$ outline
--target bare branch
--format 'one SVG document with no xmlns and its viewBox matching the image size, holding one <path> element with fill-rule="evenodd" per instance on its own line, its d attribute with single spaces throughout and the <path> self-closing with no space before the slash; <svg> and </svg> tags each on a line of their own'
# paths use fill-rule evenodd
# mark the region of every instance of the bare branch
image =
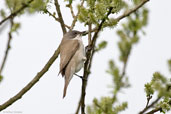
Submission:
<svg viewBox="0 0 171 114">
<path fill-rule="evenodd" d="M 72 4 L 69 6 L 67 7 L 69 7 L 73 18 L 75 18 L 75 15 L 73 9 Z"/>
<path fill-rule="evenodd" d="M 10 19 L 10 23 L 11 25 L 10 30 L 8 34 L 8 40 L 5 53 L 2 63 L 2 65 L 0 67 L 0 75 L 1 75 L 6 62 L 8 55 L 9 51 L 11 47 L 10 45 L 12 37 L 11 30 L 13 26 L 14 22 L 13 21 L 14 18 L 12 18 Z"/>
<path fill-rule="evenodd" d="M 67 32 L 65 26 L 63 18 L 61 13 L 60 6 L 58 2 L 58 0 L 53 0 L 55 1 L 56 11 L 57 11 L 60 23 L 63 33 L 64 34 Z"/>
<path fill-rule="evenodd" d="M 76 16 L 75 16 L 73 21 L 71 25 L 71 31 L 73 29 L 77 21 L 79 13 L 80 13 L 80 9 L 81 8 L 79 8 Z M 81 5 L 80 7 L 82 7 L 84 3 L 84 0 L 82 0 Z"/>
<path fill-rule="evenodd" d="M 153 114 L 157 112 L 162 110 L 162 108 L 160 107 L 158 108 L 157 108 L 153 110 L 152 110 L 149 112 L 145 114 Z"/>
<path fill-rule="evenodd" d="M 26 8 L 30 6 L 28 5 L 34 1 L 35 0 L 31 0 L 29 1 L 25 4 L 23 4 L 21 8 L 16 11 L 12 13 L 8 16 L 2 20 L 0 22 L 0 26 L 2 24 L 9 19 L 15 17 L 16 16 Z"/>
<path fill-rule="evenodd" d="M 149 103 L 152 98 L 152 96 L 148 96 L 147 99 L 146 107 L 148 107 Z"/>
<path fill-rule="evenodd" d="M 123 14 L 117 18 L 116 19 L 118 23 L 121 19 L 122 19 L 126 17 L 135 12 L 140 8 L 147 2 L 151 0 L 142 0 L 141 3 L 134 8 L 127 11 Z"/>
<path fill-rule="evenodd" d="M 158 102 L 161 98 L 162 97 L 158 97 L 158 98 L 151 103 L 151 104 L 146 107 L 140 112 L 139 113 L 139 114 L 143 114 L 148 110 L 153 107 L 157 102 L 158 104 Z"/>
<path fill-rule="evenodd" d="M 49 15 L 49 16 L 53 17 L 56 21 L 60 22 L 59 18 L 58 18 L 49 11 L 47 9 L 46 11 Z M 65 24 L 65 27 L 69 29 L 71 28 L 71 27 Z"/>
<path fill-rule="evenodd" d="M 80 109 L 81 105 L 81 96 L 77 107 L 76 112 L 75 114 L 79 114 Z"/>
<path fill-rule="evenodd" d="M 90 46 L 91 42 L 91 37 L 92 25 L 90 22 L 88 26 L 88 32 L 89 30 L 88 35 L 88 43 Z"/>
<path fill-rule="evenodd" d="M 6 108 L 11 105 L 15 102 L 21 98 L 22 98 L 22 96 L 34 86 L 39 80 L 48 70 L 54 61 L 55 61 L 59 54 L 59 46 L 58 48 L 54 53 L 53 55 L 42 69 L 41 71 L 37 73 L 37 74 L 25 87 L 14 96 L 7 101 L 1 105 L 0 106 L 0 111 L 4 110 Z"/>
</svg>

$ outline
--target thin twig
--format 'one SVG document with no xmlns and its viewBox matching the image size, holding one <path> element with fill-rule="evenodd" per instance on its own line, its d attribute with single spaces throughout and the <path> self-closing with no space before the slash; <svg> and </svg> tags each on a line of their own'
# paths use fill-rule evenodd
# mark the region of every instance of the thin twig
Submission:
<svg viewBox="0 0 171 114">
<path fill-rule="evenodd" d="M 142 0 L 141 3 L 132 9 L 127 10 L 127 11 L 115 19 L 116 21 L 117 22 L 118 22 L 124 18 L 135 12 L 140 8 L 147 2 L 151 0 Z M 97 27 L 93 28 L 91 32 L 93 32 L 97 31 Z M 86 30 L 85 35 L 88 34 L 88 30 L 87 32 Z"/>
<path fill-rule="evenodd" d="M 58 48 L 54 53 L 53 55 L 42 69 L 41 71 L 37 73 L 37 74 L 25 87 L 14 96 L 7 101 L 1 105 L 0 106 L 0 111 L 4 110 L 6 108 L 11 105 L 15 102 L 21 98 L 22 98 L 22 96 L 32 88 L 39 80 L 48 70 L 54 61 L 55 61 L 59 54 L 59 46 Z"/>
<path fill-rule="evenodd" d="M 75 114 L 78 114 L 80 110 L 81 104 L 81 96 L 76 110 Z"/>
<path fill-rule="evenodd" d="M 162 108 L 160 107 L 158 108 L 157 108 L 153 110 L 152 110 L 149 112 L 145 114 L 153 114 L 157 112 L 162 110 Z"/>
<path fill-rule="evenodd" d="M 75 15 L 73 9 L 72 4 L 69 6 L 68 6 L 70 9 L 72 17 L 75 18 Z"/>
<path fill-rule="evenodd" d="M 27 2 L 28 3 L 23 4 L 21 8 L 16 11 L 12 13 L 8 16 L 2 20 L 0 22 L 0 26 L 2 24 L 9 19 L 15 17 L 16 16 L 26 8 L 29 7 L 29 3 L 30 4 L 35 0 L 31 0 Z"/>
<path fill-rule="evenodd" d="M 152 96 L 148 96 L 147 99 L 146 107 L 148 107 L 149 103 L 152 98 Z"/>
<path fill-rule="evenodd" d="M 11 47 L 10 45 L 12 37 L 11 29 L 12 29 L 14 23 L 13 20 L 15 18 L 11 18 L 10 20 L 10 24 L 11 24 L 10 30 L 8 34 L 8 40 L 5 53 L 2 63 L 2 65 L 0 67 L 0 75 L 1 75 L 6 62 L 9 52 L 9 51 Z"/>
<path fill-rule="evenodd" d="M 116 17 L 117 22 L 118 22 L 122 19 L 128 16 L 132 13 L 135 12 L 140 8 L 147 2 L 151 0 L 142 0 L 141 3 L 134 8 L 127 11 L 122 15 L 117 18 Z"/>
<path fill-rule="evenodd" d="M 49 11 L 47 9 L 46 11 L 49 15 L 49 16 L 53 17 L 56 21 L 60 22 L 59 18 L 58 18 Z M 65 27 L 69 29 L 71 28 L 71 27 L 65 24 Z"/>
<path fill-rule="evenodd" d="M 161 98 L 162 97 L 158 97 L 158 98 L 151 103 L 151 104 L 146 107 L 140 112 L 139 113 L 139 114 L 143 114 L 152 107 L 157 103 L 158 103 L 158 102 Z"/>
<path fill-rule="evenodd" d="M 61 13 L 60 6 L 58 2 L 58 0 L 54 0 L 55 2 L 56 11 L 57 11 L 60 23 L 63 33 L 63 36 L 67 31 L 66 30 L 64 21 Z"/>
<path fill-rule="evenodd" d="M 90 22 L 88 26 L 88 32 L 89 30 L 88 35 L 88 43 L 90 46 L 91 42 L 91 37 L 92 25 Z"/>
<path fill-rule="evenodd" d="M 80 7 L 78 10 L 78 11 L 75 17 L 74 18 L 74 19 L 71 25 L 71 31 L 73 29 L 77 21 L 79 13 L 80 13 L 80 9 L 83 5 L 84 4 L 84 0 L 82 0 Z"/>
</svg>

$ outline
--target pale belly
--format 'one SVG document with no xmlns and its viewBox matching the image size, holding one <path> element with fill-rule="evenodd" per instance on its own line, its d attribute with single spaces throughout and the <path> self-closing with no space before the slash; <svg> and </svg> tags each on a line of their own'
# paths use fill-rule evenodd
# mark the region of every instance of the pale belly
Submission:
<svg viewBox="0 0 171 114">
<path fill-rule="evenodd" d="M 85 58 L 86 60 L 83 44 L 78 51 L 77 50 L 75 57 L 76 55 L 77 60 L 75 72 L 76 72 L 80 71 L 84 64 Z"/>
<path fill-rule="evenodd" d="M 74 40 L 78 40 L 80 44 L 79 51 L 78 49 L 74 56 L 75 62 L 75 72 L 76 72 L 80 71 L 84 64 L 85 59 L 86 60 L 84 48 L 84 45 L 83 45 L 81 37 L 77 37 L 79 38 L 75 38 Z"/>
</svg>

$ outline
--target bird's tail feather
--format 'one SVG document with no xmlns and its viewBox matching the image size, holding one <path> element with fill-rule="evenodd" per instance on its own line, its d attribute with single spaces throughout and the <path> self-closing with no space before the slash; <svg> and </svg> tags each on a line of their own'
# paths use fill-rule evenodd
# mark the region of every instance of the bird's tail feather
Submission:
<svg viewBox="0 0 171 114">
<path fill-rule="evenodd" d="M 69 83 L 67 82 L 65 82 L 63 93 L 63 99 L 66 95 L 67 89 Z"/>
</svg>

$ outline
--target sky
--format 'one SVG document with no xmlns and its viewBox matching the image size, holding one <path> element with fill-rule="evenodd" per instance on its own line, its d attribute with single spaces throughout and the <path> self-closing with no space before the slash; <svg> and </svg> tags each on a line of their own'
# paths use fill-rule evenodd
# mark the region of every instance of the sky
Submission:
<svg viewBox="0 0 171 114">
<path fill-rule="evenodd" d="M 0 104 L 2 104 L 22 89 L 26 84 L 32 80 L 35 76 L 43 67 L 57 48 L 60 43 L 62 36 L 62 32 L 59 23 L 47 15 L 39 13 L 35 15 L 24 14 L 25 15 L 16 19 L 16 21 L 20 21 L 22 24 L 21 28 L 18 32 L 18 34 L 14 34 L 12 39 L 11 48 L 5 68 L 3 72 L 4 79 L 0 85 Z M 131 88 L 122 90 L 119 96 L 119 102 L 128 101 L 128 108 L 120 114 L 136 114 L 145 107 L 146 101 L 146 96 L 144 90 L 144 84 L 150 81 L 154 72 L 158 71 L 170 78 L 170 74 L 168 71 L 167 60 L 171 58 L 170 48 L 171 50 L 171 38 L 170 31 L 171 19 L 170 8 L 171 1 L 167 0 L 152 0 L 146 4 L 150 11 L 149 16 L 149 24 L 144 30 L 146 31 L 146 35 L 141 38 L 139 43 L 133 47 L 126 71 L 131 84 Z M 24 114 L 71 114 L 75 113 L 81 93 L 81 79 L 75 76 L 71 81 L 68 88 L 66 98 L 62 100 L 64 81 L 62 77 L 57 75 L 59 71 L 59 57 L 53 64 L 49 70 L 39 81 L 36 85 L 35 85 L 19 100 L 0 113 L 0 114 L 4 114 L 9 112 L 16 113 L 16 112 Z M 105 40 L 108 41 L 107 48 L 95 54 L 92 66 L 92 72 L 89 77 L 86 98 L 86 105 L 91 104 L 95 97 L 99 99 L 102 96 L 109 96 L 111 90 L 108 85 L 112 84 L 110 75 L 106 73 L 108 66 L 108 61 L 113 58 L 120 67 L 123 67 L 118 60 L 119 50 L 118 52 L 117 43 L 119 39 L 115 32 L 121 26 L 118 26 L 113 29 L 105 29 L 99 36 L 98 42 Z M 0 34 L 0 63 L 2 60 L 8 37 L 7 34 L 10 28 L 6 27 Z M 66 5 L 61 0 L 61 6 L 64 19 L 67 24 L 71 24 L 72 18 L 68 9 L 63 7 Z M 77 23 L 75 30 L 85 30 L 83 25 Z M 87 37 L 83 37 L 83 41 L 85 46 L 87 45 Z M 83 72 L 82 70 L 77 74 L 81 75 Z M 53 6 L 50 11 L 55 11 Z M 4 3 L 0 0 L 0 6 Z"/>
</svg>

